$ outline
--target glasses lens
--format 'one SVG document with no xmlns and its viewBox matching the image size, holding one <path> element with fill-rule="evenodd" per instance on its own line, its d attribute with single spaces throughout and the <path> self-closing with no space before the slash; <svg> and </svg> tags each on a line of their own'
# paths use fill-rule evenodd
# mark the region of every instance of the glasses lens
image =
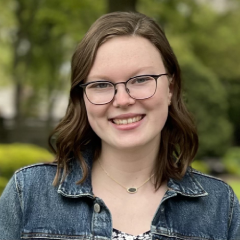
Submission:
<svg viewBox="0 0 240 240">
<path fill-rule="evenodd" d="M 156 81 L 153 77 L 149 76 L 141 76 L 134 78 L 129 81 L 128 80 L 127 86 L 128 92 L 129 90 L 129 94 L 132 98 L 139 99 L 144 99 L 149 98 L 154 95 L 154 94 L 156 90 Z"/>
<path fill-rule="evenodd" d="M 114 95 L 114 87 L 112 83 L 106 82 L 102 81 L 104 82 L 97 82 L 87 85 L 86 90 L 86 94 L 90 102 L 91 102 L 94 104 L 102 104 L 110 102 L 113 99 Z"/>
</svg>

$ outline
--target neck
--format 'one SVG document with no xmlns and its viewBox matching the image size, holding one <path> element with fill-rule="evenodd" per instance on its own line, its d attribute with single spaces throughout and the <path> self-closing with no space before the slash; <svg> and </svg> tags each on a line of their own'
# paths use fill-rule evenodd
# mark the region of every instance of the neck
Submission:
<svg viewBox="0 0 240 240">
<path fill-rule="evenodd" d="M 123 185 L 127 187 L 133 186 L 138 187 L 152 175 L 159 148 L 159 145 L 153 145 L 153 144 L 136 149 L 118 149 L 112 148 L 102 142 L 102 148 L 100 156 L 98 160 L 100 161 L 102 166 L 107 173 L 112 177 Z M 115 184 L 104 172 L 100 167 L 99 163 L 97 161 L 93 164 L 95 165 L 94 169 L 98 169 L 104 176 L 109 183 L 114 185 Z"/>
</svg>

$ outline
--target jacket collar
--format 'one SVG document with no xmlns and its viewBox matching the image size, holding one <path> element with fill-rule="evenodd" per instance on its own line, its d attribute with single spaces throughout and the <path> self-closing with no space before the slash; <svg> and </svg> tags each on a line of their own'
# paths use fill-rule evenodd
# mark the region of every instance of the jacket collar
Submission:
<svg viewBox="0 0 240 240">
<path fill-rule="evenodd" d="M 82 170 L 79 161 L 76 159 L 72 159 L 69 164 L 69 171 L 65 179 L 66 180 L 62 180 L 58 188 L 58 193 L 59 193 L 66 197 L 76 198 L 81 197 L 89 197 L 93 199 L 95 198 L 92 190 L 91 177 L 91 172 L 93 155 L 93 151 L 88 150 L 83 153 L 83 157 L 87 163 L 89 169 L 89 173 L 85 182 L 81 184 L 76 184 L 82 177 Z M 181 180 L 171 179 L 168 182 L 168 186 L 169 190 L 182 195 L 190 197 L 199 197 L 208 195 L 208 194 L 194 176 L 190 167 L 189 167 L 184 176 Z"/>
<path fill-rule="evenodd" d="M 61 180 L 58 189 L 58 193 L 62 194 L 64 196 L 73 198 L 84 197 L 89 197 L 94 199 L 95 197 L 92 191 L 91 176 L 92 163 L 93 155 L 93 151 L 89 150 L 86 150 L 82 155 L 86 162 L 88 167 L 88 175 L 85 182 L 81 184 L 76 184 L 82 177 L 83 176 L 82 171 L 79 160 L 74 158 L 68 163 L 69 170 L 67 174 L 65 179 L 63 181 L 63 172 L 62 175 Z"/>
<path fill-rule="evenodd" d="M 195 197 L 207 196 L 208 194 L 194 176 L 193 172 L 191 167 L 189 167 L 186 172 L 184 176 L 181 180 L 171 179 L 169 180 L 167 185 L 168 185 L 169 190 L 171 190 L 184 196 Z"/>
</svg>

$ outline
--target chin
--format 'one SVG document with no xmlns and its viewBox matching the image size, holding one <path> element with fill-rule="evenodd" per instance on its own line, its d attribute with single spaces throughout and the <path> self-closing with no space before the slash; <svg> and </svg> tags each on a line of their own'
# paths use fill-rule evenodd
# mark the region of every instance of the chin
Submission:
<svg viewBox="0 0 240 240">
<path fill-rule="evenodd" d="M 149 142 L 143 141 L 134 142 L 132 141 L 127 141 L 121 142 L 123 141 L 119 142 L 119 141 L 114 144 L 114 148 L 121 150 L 126 150 L 124 151 L 128 150 L 126 151 L 132 150 L 136 151 L 137 150 L 142 149 L 147 146 Z"/>
</svg>

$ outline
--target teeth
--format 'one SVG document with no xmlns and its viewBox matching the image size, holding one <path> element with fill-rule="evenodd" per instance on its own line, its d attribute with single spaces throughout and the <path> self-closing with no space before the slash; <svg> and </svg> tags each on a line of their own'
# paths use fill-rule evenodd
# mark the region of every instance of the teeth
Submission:
<svg viewBox="0 0 240 240">
<path fill-rule="evenodd" d="M 127 120 L 127 122 L 128 124 L 133 122 L 133 118 L 132 120 L 131 118 Z"/>
<path fill-rule="evenodd" d="M 142 116 L 138 116 L 136 117 L 125 119 L 113 119 L 113 122 L 118 125 L 123 125 L 133 123 L 141 120 L 142 118 Z"/>
</svg>

